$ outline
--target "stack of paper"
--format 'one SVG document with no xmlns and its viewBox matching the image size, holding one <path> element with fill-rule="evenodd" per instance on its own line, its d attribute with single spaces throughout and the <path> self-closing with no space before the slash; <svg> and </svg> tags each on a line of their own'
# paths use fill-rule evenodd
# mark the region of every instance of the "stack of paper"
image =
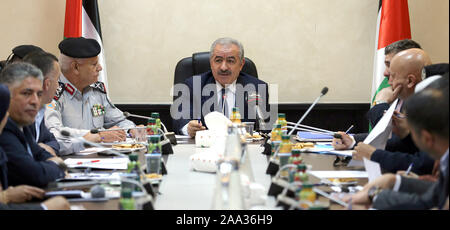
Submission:
<svg viewBox="0 0 450 230">
<path fill-rule="evenodd" d="M 64 161 L 66 165 L 70 168 L 87 168 L 108 169 L 119 169 L 123 170 L 127 169 L 127 165 L 130 159 L 126 158 L 85 158 L 79 159 L 69 158 Z"/>
</svg>

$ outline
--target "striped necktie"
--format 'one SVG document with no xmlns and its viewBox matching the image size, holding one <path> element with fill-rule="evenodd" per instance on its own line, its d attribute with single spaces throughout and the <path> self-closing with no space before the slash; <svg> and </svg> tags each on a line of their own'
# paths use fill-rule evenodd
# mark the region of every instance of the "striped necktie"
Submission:
<svg viewBox="0 0 450 230">
<path fill-rule="evenodd" d="M 221 98 L 221 103 L 220 105 L 222 109 L 222 113 L 227 117 L 229 117 L 228 111 L 228 107 L 227 98 L 226 100 L 228 89 L 222 88 L 221 93 L 222 97 Z"/>
</svg>

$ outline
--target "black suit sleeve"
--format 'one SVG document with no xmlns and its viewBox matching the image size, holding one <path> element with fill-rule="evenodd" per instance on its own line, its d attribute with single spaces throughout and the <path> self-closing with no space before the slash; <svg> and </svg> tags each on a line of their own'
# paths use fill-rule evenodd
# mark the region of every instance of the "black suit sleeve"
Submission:
<svg viewBox="0 0 450 230">
<path fill-rule="evenodd" d="M 440 183 L 402 177 L 401 185 L 398 193 L 391 190 L 385 190 L 380 193 L 376 198 L 373 204 L 373 208 L 378 209 L 407 210 L 420 210 L 429 209 L 440 206 L 439 194 L 442 189 Z"/>
<path fill-rule="evenodd" d="M 434 160 L 428 154 L 424 152 L 416 152 L 415 154 L 411 154 L 399 152 L 392 152 L 378 149 L 371 155 L 371 160 L 379 163 L 381 168 L 388 172 L 395 173 L 399 170 L 406 170 L 412 162 L 414 164 L 411 171 L 419 175 L 431 174 L 433 169 L 434 164 Z"/>
<path fill-rule="evenodd" d="M 11 132 L 4 132 L 0 141 L 0 143 L 7 155 L 8 159 L 7 166 L 8 164 L 8 183 L 13 186 L 16 185 L 25 184 L 40 187 L 45 187 L 48 183 L 56 180 L 56 179 L 64 177 L 64 171 L 53 162 L 45 160 L 52 156 L 48 152 L 36 145 L 30 147 L 33 153 L 34 148 L 39 148 L 39 151 L 35 152 L 34 159 L 33 159 L 24 146 Z"/>
<path fill-rule="evenodd" d="M 45 125 L 45 119 L 44 119 L 41 124 L 40 129 L 40 136 L 38 142 L 39 143 L 43 143 L 49 146 L 55 150 L 56 154 L 60 155 L 59 154 L 60 147 L 58 143 L 58 142 L 53 134 L 49 131 Z"/>
<path fill-rule="evenodd" d="M 406 136 L 405 138 L 401 139 L 393 133 L 392 137 L 387 142 L 385 150 L 393 152 L 395 151 L 413 154 L 420 151 L 416 146 L 411 137 L 411 135 Z"/>
<path fill-rule="evenodd" d="M 387 103 L 382 103 L 376 105 L 369 110 L 367 114 L 367 117 L 370 123 L 372 128 L 376 126 L 376 125 L 383 116 L 384 115 L 384 111 L 389 109 L 390 105 Z"/>
<path fill-rule="evenodd" d="M 184 88 L 179 89 L 175 89 L 182 95 L 177 96 L 173 103 L 176 103 L 174 107 L 175 111 L 171 111 L 171 113 L 174 113 L 176 117 L 178 115 L 177 119 L 173 119 L 173 123 L 174 129 L 176 134 L 183 135 L 181 131 L 184 126 L 189 122 L 191 117 L 192 117 L 193 105 L 193 83 L 192 78 L 188 78 L 184 83 L 184 86 L 179 85 L 179 87 L 183 87 Z M 185 111 L 187 104 L 189 107 L 189 113 L 185 115 L 186 111 L 186 109 Z M 186 92 L 187 89 L 190 92 Z M 188 117 L 185 116 L 188 115 Z"/>
<path fill-rule="evenodd" d="M 42 206 L 39 204 L 6 204 L 0 203 L 0 210 L 43 210 Z"/>
</svg>

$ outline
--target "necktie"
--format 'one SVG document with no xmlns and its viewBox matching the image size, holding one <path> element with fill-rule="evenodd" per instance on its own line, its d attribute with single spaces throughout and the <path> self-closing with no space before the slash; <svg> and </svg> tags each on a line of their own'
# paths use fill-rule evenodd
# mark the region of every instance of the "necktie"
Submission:
<svg viewBox="0 0 450 230">
<path fill-rule="evenodd" d="M 222 94 L 221 101 L 221 105 L 220 103 L 222 110 L 223 114 L 227 117 L 229 117 L 228 110 L 228 104 L 226 98 L 227 94 L 226 94 L 228 90 L 225 90 L 225 88 L 222 88 L 221 93 Z"/>
</svg>

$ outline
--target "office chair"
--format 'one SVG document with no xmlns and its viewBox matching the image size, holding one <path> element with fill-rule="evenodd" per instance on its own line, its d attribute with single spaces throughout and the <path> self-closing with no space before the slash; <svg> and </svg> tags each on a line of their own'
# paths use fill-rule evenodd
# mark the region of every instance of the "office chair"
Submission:
<svg viewBox="0 0 450 230">
<path fill-rule="evenodd" d="M 174 81 L 174 85 L 178 83 L 183 83 L 188 78 L 192 76 L 200 74 L 211 70 L 210 66 L 209 57 L 210 57 L 209 52 L 200 52 L 198 53 L 193 53 L 192 57 L 188 57 L 184 58 L 177 63 L 175 70 Z M 255 64 L 249 58 L 245 57 L 245 63 L 242 72 L 246 73 L 255 77 L 258 78 L 257 71 Z"/>
<path fill-rule="evenodd" d="M 209 60 L 210 56 L 210 52 L 201 52 L 197 53 L 193 53 L 192 57 L 187 57 L 180 60 L 177 64 L 175 70 L 174 81 L 174 85 L 179 84 L 184 84 L 185 80 L 190 77 L 204 73 L 211 70 Z M 241 72 L 243 72 L 258 78 L 256 67 L 254 63 L 250 59 L 245 57 L 245 63 Z M 173 94 L 173 102 L 180 96 Z M 174 120 L 173 122 L 173 126 L 176 127 Z"/>
</svg>

